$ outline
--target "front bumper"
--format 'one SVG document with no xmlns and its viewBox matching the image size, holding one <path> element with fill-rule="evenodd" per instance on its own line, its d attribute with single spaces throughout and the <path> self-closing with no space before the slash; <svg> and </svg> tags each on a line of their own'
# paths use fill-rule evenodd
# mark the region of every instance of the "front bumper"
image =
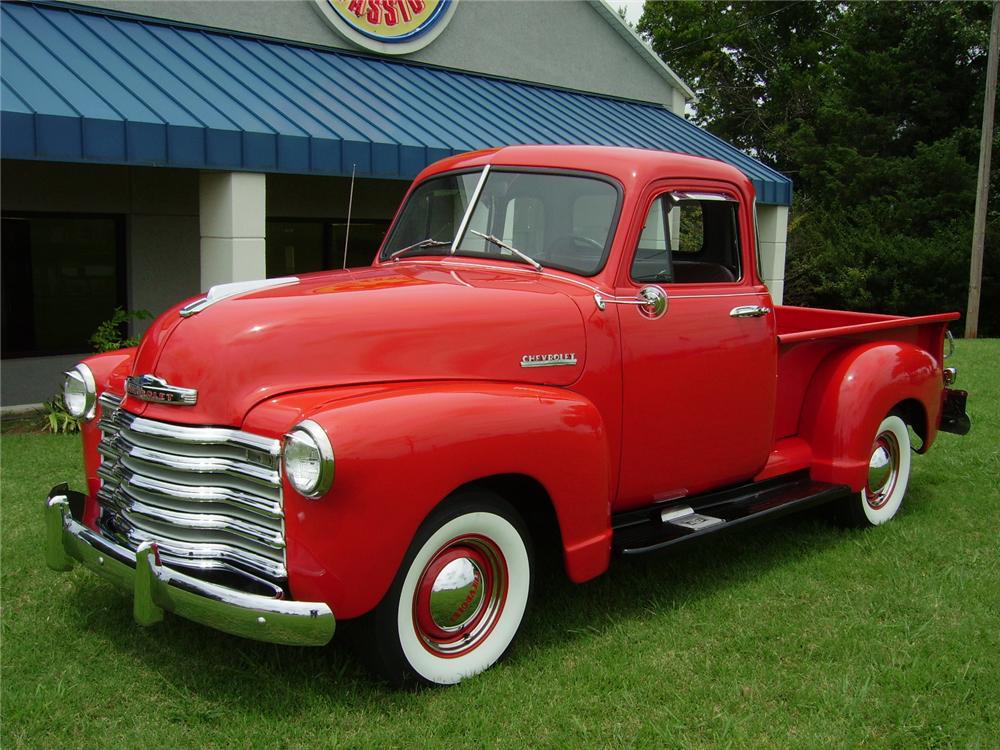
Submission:
<svg viewBox="0 0 1000 750">
<path fill-rule="evenodd" d="M 51 490 L 45 504 L 46 561 L 51 569 L 59 571 L 71 570 L 75 560 L 122 588 L 133 592 L 135 620 L 142 625 L 151 625 L 162 620 L 165 609 L 191 620 L 231 634 L 262 641 L 291 645 L 323 645 L 331 641 L 335 628 L 335 616 L 326 604 L 275 599 L 243 592 L 216 584 L 203 581 L 160 564 L 155 542 L 143 542 L 135 552 L 112 542 L 80 523 L 71 512 L 71 504 L 77 504 L 81 494 L 68 491 L 67 485 L 58 485 Z"/>
</svg>

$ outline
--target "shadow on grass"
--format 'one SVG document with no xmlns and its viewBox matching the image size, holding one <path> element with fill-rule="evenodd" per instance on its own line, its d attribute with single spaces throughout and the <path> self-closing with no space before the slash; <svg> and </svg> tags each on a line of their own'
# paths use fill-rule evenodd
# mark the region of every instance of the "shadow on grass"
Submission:
<svg viewBox="0 0 1000 750">
<path fill-rule="evenodd" d="M 352 623 L 341 623 L 330 647 L 298 648 L 256 642 L 220 633 L 169 614 L 163 623 L 148 629 L 137 626 L 131 618 L 131 598 L 95 577 L 73 589 L 68 605 L 80 615 L 80 626 L 106 648 L 110 666 L 120 659 L 137 661 L 167 684 L 155 688 L 169 692 L 194 693 L 207 700 L 234 705 L 264 715 L 284 720 L 322 707 L 358 710 L 386 716 L 408 703 L 408 694 L 385 685 L 370 674 L 352 649 L 358 639 L 349 637 Z M 848 534 L 828 521 L 825 507 L 707 538 L 656 555 L 615 559 L 608 574 L 580 587 L 566 580 L 558 560 L 540 561 L 533 609 L 508 663 L 515 670 L 531 665 L 529 651 L 553 649 L 644 617 L 670 618 L 681 607 L 725 589 L 738 589 L 762 574 L 844 542 Z"/>
</svg>

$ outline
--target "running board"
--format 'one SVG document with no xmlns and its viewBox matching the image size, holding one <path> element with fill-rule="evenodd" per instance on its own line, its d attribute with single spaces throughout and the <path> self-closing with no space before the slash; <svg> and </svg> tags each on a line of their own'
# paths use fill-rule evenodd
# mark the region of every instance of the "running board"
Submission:
<svg viewBox="0 0 1000 750">
<path fill-rule="evenodd" d="M 683 504 L 660 505 L 613 516 L 613 549 L 619 554 L 630 555 L 654 552 L 680 542 L 708 535 L 750 522 L 781 515 L 789 512 L 824 503 L 850 491 L 847 486 L 813 481 L 804 472 L 759 483 L 753 483 L 686 499 Z"/>
</svg>

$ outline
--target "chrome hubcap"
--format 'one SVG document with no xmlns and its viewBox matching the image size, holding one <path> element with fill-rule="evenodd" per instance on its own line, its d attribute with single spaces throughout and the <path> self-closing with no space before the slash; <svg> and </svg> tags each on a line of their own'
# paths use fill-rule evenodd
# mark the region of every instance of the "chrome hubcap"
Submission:
<svg viewBox="0 0 1000 750">
<path fill-rule="evenodd" d="M 868 476 L 865 491 L 865 500 L 872 509 L 877 510 L 883 507 L 889 500 L 895 487 L 898 474 L 900 451 L 898 442 L 894 434 L 890 432 L 883 432 L 875 440 L 869 462 Z"/>
<path fill-rule="evenodd" d="M 453 540 L 441 548 L 424 568 L 415 591 L 413 604 L 415 629 L 426 649 L 437 655 L 455 657 L 473 650 L 489 635 L 499 618 L 507 592 L 507 566 L 500 549 L 489 539 L 479 536 L 467 536 Z"/>
</svg>

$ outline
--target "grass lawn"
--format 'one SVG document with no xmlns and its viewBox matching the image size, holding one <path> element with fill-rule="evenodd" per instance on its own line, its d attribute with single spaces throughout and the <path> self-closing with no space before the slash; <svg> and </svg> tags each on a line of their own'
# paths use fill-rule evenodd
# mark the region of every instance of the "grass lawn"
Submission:
<svg viewBox="0 0 1000 750">
<path fill-rule="evenodd" d="M 151 630 L 134 625 L 128 597 L 84 569 L 61 575 L 44 567 L 40 503 L 57 480 L 83 487 L 79 441 L 73 436 L 5 434 L 2 439 L 2 652 L 2 747 L 13 748 L 247 747 L 578 746 L 859 747 L 1000 747 L 1000 377 L 1000 341 L 960 342 L 953 361 L 970 396 L 973 432 L 963 438 L 943 433 L 929 455 L 915 458 L 907 503 L 894 523 L 864 533 L 836 528 L 817 512 L 778 520 L 657 556 L 618 561 L 608 575 L 578 588 L 552 570 L 542 571 L 533 612 L 511 657 L 488 673 L 451 689 L 396 693 L 367 675 L 340 637 L 327 649 L 294 649 L 241 640 L 172 617 Z"/>
</svg>

